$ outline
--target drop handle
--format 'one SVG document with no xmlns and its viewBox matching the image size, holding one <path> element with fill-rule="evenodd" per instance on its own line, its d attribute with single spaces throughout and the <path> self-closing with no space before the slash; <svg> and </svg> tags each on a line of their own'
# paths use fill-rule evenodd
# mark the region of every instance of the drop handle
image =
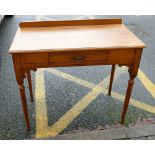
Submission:
<svg viewBox="0 0 155 155">
<path fill-rule="evenodd" d="M 73 60 L 77 62 L 84 60 L 84 57 L 82 56 L 76 56 L 72 58 L 74 59 Z"/>
</svg>

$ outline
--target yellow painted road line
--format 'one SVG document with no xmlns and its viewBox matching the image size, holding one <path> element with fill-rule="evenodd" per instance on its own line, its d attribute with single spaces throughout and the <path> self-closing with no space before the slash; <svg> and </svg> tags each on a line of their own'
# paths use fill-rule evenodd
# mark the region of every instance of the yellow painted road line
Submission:
<svg viewBox="0 0 155 155">
<path fill-rule="evenodd" d="M 59 76 L 64 78 L 75 82 L 76 83 L 80 84 L 82 83 L 86 88 L 89 84 L 89 88 L 90 88 L 93 90 L 90 92 L 77 103 L 64 115 L 53 125 L 50 127 L 48 127 L 47 112 L 46 106 L 45 89 L 44 82 L 43 69 L 36 73 L 36 87 L 35 91 L 36 97 L 36 132 L 36 138 L 39 138 L 51 136 L 55 136 L 59 134 L 62 131 L 79 115 L 103 90 L 104 84 L 108 84 L 107 83 L 109 79 L 109 76 L 103 80 L 100 84 L 96 86 L 95 84 L 88 83 L 87 81 L 83 80 L 62 72 L 55 69 L 45 69 L 48 71 Z M 102 88 L 101 86 L 102 84 Z"/>
<path fill-rule="evenodd" d="M 68 80 L 76 83 L 88 88 L 93 89 L 95 86 L 95 84 L 89 83 L 89 82 L 78 78 L 69 74 L 63 72 L 56 69 L 51 68 L 47 68 L 46 71 L 53 74 Z"/>
<path fill-rule="evenodd" d="M 73 82 L 75 82 L 88 88 L 92 88 L 91 89 L 95 86 L 94 83 L 92 87 L 92 83 L 88 82 L 89 81 L 82 80 L 73 76 L 68 74 L 61 71 L 55 70 L 52 69 L 50 73 L 52 73 L 59 76 L 64 78 Z M 155 107 L 150 105 L 148 104 L 150 103 L 139 102 L 141 101 L 136 100 L 131 98 L 130 100 L 130 104 L 138 108 L 151 113 L 155 114 Z M 113 91 L 112 92 L 112 98 L 114 98 L 121 101 L 121 102 L 125 102 L 124 101 L 125 96 L 122 95 Z M 105 96 L 107 93 L 107 89 L 104 88 L 104 85 L 102 89 L 103 90 L 102 92 Z M 114 78 L 117 78 L 124 72 L 122 71 L 121 71 L 115 75 L 118 75 Z M 125 70 L 124 68 L 123 70 Z"/>
<path fill-rule="evenodd" d="M 47 119 L 47 112 L 45 94 L 45 90 L 44 81 L 43 70 L 37 72 L 36 79 L 36 86 L 35 90 L 36 106 L 36 138 L 40 138 L 52 136 L 56 136 L 57 135 L 67 127 L 83 110 L 100 94 L 101 94 L 103 88 L 103 84 L 107 81 L 107 78 L 105 79 L 97 85 L 95 86 L 94 84 L 94 88 L 85 96 L 78 102 L 68 111 L 55 123 L 50 127 L 48 127 Z M 76 80 L 76 78 L 73 79 Z M 65 72 L 64 74 L 66 75 Z M 64 75 L 63 77 L 65 77 Z M 60 74 L 59 75 L 60 77 Z M 61 76 L 62 78 L 62 75 Z"/>
<path fill-rule="evenodd" d="M 78 102 L 68 111 L 55 123 L 50 127 L 48 126 L 47 119 L 47 115 L 46 102 L 45 95 L 44 80 L 43 71 L 39 72 L 37 72 L 36 79 L 36 89 L 35 93 L 36 99 L 36 138 L 40 138 L 52 136 L 56 136 L 57 135 L 67 127 L 83 110 L 100 94 L 103 93 L 103 94 L 107 94 L 107 89 L 104 88 L 105 84 L 107 84 L 108 77 L 102 81 L 99 85 L 96 85 L 87 81 L 75 77 L 71 75 L 55 69 L 46 69 L 48 72 L 56 75 L 73 82 L 77 83 L 86 87 L 92 89 L 91 91 Z M 152 106 L 142 102 L 132 99 L 131 98 L 130 104 L 140 109 L 147 111 L 151 113 L 155 113 L 155 107 Z M 112 92 L 112 97 L 123 102 L 124 100 L 124 96 L 119 94 L 115 92 Z M 124 71 L 122 71 L 117 74 L 116 78 L 120 76 Z"/>
<path fill-rule="evenodd" d="M 44 78 L 43 69 L 39 69 L 36 73 L 35 80 L 36 85 L 35 86 L 35 95 L 36 111 L 36 138 L 42 137 L 43 134 L 47 132 L 48 128 L 47 129 L 48 125 L 47 109 L 46 104 L 45 89 Z"/>
<path fill-rule="evenodd" d="M 155 114 L 155 107 L 150 105 L 147 103 L 141 102 L 137 100 L 131 98 L 130 101 L 130 105 L 132 105 L 138 108 L 151 113 Z M 123 102 L 124 102 L 124 99 L 126 97 L 118 93 L 114 92 L 112 92 L 112 97 Z"/>
<path fill-rule="evenodd" d="M 46 134 L 49 136 L 55 136 L 59 134 L 61 132 L 76 118 L 86 107 L 92 103 L 92 101 L 96 99 L 99 94 L 101 94 L 102 90 L 102 87 L 101 87 L 103 84 L 104 80 L 101 82 L 96 86 L 86 95 L 79 101 L 68 111 L 55 123 L 51 126 L 48 133 Z"/>
<path fill-rule="evenodd" d="M 139 69 L 138 76 L 138 77 L 141 81 L 145 87 L 154 98 L 155 98 L 155 84 L 153 84 L 151 80 Z"/>
<path fill-rule="evenodd" d="M 54 74 L 60 77 L 64 77 L 63 78 L 76 83 L 88 88 L 93 89 L 96 85 L 87 81 L 76 77 L 72 75 L 68 74 L 56 69 L 50 68 L 46 68 L 48 69 L 44 69 L 48 72 Z M 119 76 L 127 70 L 126 67 L 121 67 L 121 69 L 117 68 L 119 69 L 116 68 L 115 76 L 114 77 L 114 82 L 118 77 L 119 79 Z M 105 80 L 104 78 L 104 83 L 103 83 L 105 88 L 108 87 L 109 83 L 109 77 L 111 76 L 108 76 Z"/>
</svg>

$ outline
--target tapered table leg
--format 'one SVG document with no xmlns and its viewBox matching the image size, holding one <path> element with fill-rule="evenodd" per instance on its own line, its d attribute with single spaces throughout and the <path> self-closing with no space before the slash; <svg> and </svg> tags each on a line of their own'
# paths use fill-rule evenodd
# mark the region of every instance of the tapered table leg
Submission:
<svg viewBox="0 0 155 155">
<path fill-rule="evenodd" d="M 108 92 L 108 96 L 111 96 L 111 93 L 113 81 L 114 77 L 115 69 L 115 65 L 112 65 L 111 73 L 110 80 L 109 88 Z"/>
<path fill-rule="evenodd" d="M 32 86 L 31 76 L 30 71 L 28 71 L 27 76 L 28 83 L 29 87 L 30 97 L 31 97 L 31 101 L 33 101 L 33 97 Z"/>
<path fill-rule="evenodd" d="M 123 108 L 121 120 L 121 124 L 124 124 L 125 122 L 125 118 L 129 103 L 130 99 L 133 86 L 134 82 L 134 81 L 135 80 L 130 78 L 128 82 L 128 89 L 127 87 L 126 95 Z"/>
<path fill-rule="evenodd" d="M 30 126 L 29 117 L 27 105 L 25 93 L 25 88 L 23 84 L 21 85 L 19 85 L 20 95 L 22 104 L 25 117 L 27 129 L 30 130 Z"/>
<path fill-rule="evenodd" d="M 134 59 L 132 66 L 130 66 L 129 71 L 129 76 L 130 78 L 128 82 L 128 87 L 126 93 L 126 95 L 123 108 L 121 120 L 121 124 L 124 124 L 125 122 L 125 118 L 129 103 L 131 95 L 134 82 L 134 80 L 137 75 L 140 62 L 141 58 L 142 50 L 144 49 L 136 49 Z"/>
</svg>

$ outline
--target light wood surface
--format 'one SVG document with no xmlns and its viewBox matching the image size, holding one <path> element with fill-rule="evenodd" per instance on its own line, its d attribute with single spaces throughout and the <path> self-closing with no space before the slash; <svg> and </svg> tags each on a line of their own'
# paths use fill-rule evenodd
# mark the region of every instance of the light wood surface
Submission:
<svg viewBox="0 0 155 155">
<path fill-rule="evenodd" d="M 104 25 L 91 25 L 71 26 L 39 27 L 23 27 L 19 28 L 17 32 L 14 40 L 10 49 L 10 53 L 18 53 L 26 51 L 26 52 L 55 51 L 61 50 L 71 51 L 75 49 L 96 49 L 94 48 L 102 49 L 106 49 L 127 48 L 136 48 L 134 47 L 144 48 L 145 44 L 134 35 L 127 27 L 122 24 L 106 24 Z M 31 22 L 29 22 L 30 24 L 31 26 Z M 47 23 L 49 22 L 44 22 Z"/>
<path fill-rule="evenodd" d="M 33 100 L 32 85 L 30 71 L 32 70 L 36 71 L 38 68 L 57 67 L 81 66 L 102 65 L 112 65 L 111 75 L 109 87 L 108 95 L 111 95 L 112 85 L 114 77 L 115 65 L 123 66 L 127 66 L 129 69 L 129 79 L 122 114 L 121 123 L 124 124 L 127 111 L 134 82 L 134 80 L 137 75 L 143 48 L 147 46 L 139 39 L 123 24 L 121 19 L 99 19 L 97 20 L 88 20 L 66 21 L 32 22 L 26 22 L 20 23 L 20 27 L 17 32 L 9 52 L 12 54 L 14 67 L 16 78 L 19 88 L 21 99 L 22 104 L 25 117 L 27 128 L 30 129 L 30 124 L 24 84 L 24 77 L 28 79 L 29 88 L 31 100 Z"/>
</svg>

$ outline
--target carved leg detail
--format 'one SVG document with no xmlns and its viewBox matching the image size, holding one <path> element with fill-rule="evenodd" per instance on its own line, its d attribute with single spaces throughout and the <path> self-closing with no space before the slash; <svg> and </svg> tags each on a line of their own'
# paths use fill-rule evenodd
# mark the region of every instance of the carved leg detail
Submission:
<svg viewBox="0 0 155 155">
<path fill-rule="evenodd" d="M 115 69 L 115 65 L 112 65 L 111 73 L 110 80 L 109 88 L 108 92 L 108 96 L 111 96 L 111 93 L 113 81 L 114 77 Z"/>
<path fill-rule="evenodd" d="M 125 118 L 129 103 L 132 90 L 134 82 L 134 79 L 130 78 L 128 82 L 128 86 L 125 99 L 124 104 L 122 115 L 121 122 L 121 124 L 124 124 L 125 122 Z"/>
<path fill-rule="evenodd" d="M 25 117 L 27 128 L 29 131 L 30 127 L 29 116 L 28 111 L 26 99 L 25 92 L 25 88 L 23 84 L 21 85 L 19 85 L 20 95 L 22 104 Z"/>
<path fill-rule="evenodd" d="M 33 97 L 32 86 L 31 77 L 30 70 L 27 74 L 27 78 L 29 87 L 29 90 L 32 103 L 33 101 Z"/>
</svg>

